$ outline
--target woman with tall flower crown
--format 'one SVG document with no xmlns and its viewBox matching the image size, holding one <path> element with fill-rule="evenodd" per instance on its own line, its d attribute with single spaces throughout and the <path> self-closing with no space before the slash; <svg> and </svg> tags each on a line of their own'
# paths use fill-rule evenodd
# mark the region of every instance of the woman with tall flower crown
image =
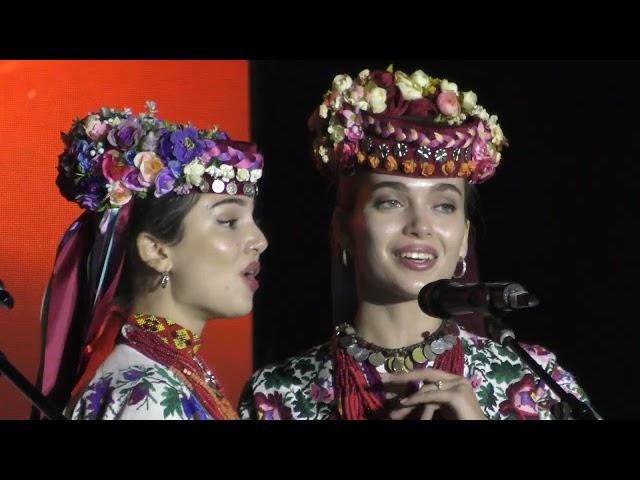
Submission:
<svg viewBox="0 0 640 480">
<path fill-rule="evenodd" d="M 309 122 L 316 165 L 338 185 L 332 224 L 335 334 L 332 340 L 281 363 L 258 370 L 247 385 L 240 407 L 241 418 L 270 419 L 433 419 L 553 419 L 560 399 L 519 360 L 518 356 L 495 342 L 422 312 L 416 300 L 422 287 L 437 280 L 464 277 L 473 247 L 470 232 L 476 194 L 475 185 L 492 178 L 507 142 L 497 119 L 478 104 L 475 92 L 461 90 L 450 80 L 434 78 L 419 70 L 409 75 L 391 68 L 384 71 L 362 71 L 356 78 L 339 74 Z M 584 400 L 584 394 L 573 377 L 558 365 L 555 355 L 541 347 L 522 345 L 564 389 Z"/>
</svg>

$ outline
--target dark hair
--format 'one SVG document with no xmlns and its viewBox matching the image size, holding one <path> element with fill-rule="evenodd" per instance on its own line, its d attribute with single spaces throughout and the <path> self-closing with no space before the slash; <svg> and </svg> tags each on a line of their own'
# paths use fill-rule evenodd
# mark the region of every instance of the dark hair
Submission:
<svg viewBox="0 0 640 480">
<path fill-rule="evenodd" d="M 480 199 L 477 188 L 475 185 L 465 181 L 465 217 L 474 229 L 482 231 L 484 228 L 481 205 Z"/>
<path fill-rule="evenodd" d="M 140 233 L 145 232 L 155 237 L 159 240 L 169 245 L 176 245 L 184 238 L 184 219 L 196 203 L 198 197 L 196 193 L 185 195 L 168 195 L 158 198 L 151 196 L 144 199 L 136 198 L 132 206 L 130 224 L 127 243 L 127 250 L 121 278 L 116 292 L 116 302 L 127 308 L 136 295 L 151 288 L 153 284 L 159 281 L 159 274 L 146 265 L 140 258 L 136 244 L 136 240 Z"/>
</svg>

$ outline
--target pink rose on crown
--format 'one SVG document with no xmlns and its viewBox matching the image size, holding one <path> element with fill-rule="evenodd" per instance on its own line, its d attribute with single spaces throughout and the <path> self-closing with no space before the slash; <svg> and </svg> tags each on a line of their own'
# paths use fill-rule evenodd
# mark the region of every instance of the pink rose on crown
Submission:
<svg viewBox="0 0 640 480">
<path fill-rule="evenodd" d="M 132 192 L 124 186 L 122 182 L 118 181 L 108 185 L 108 192 L 109 199 L 111 204 L 116 207 L 120 207 L 128 203 L 132 197 Z"/>
<path fill-rule="evenodd" d="M 159 172 L 164 168 L 164 164 L 158 155 L 153 152 L 139 152 L 134 158 L 134 164 L 140 171 L 139 176 L 139 180 L 141 184 L 147 187 L 153 184 Z"/>
<path fill-rule="evenodd" d="M 437 96 L 436 103 L 440 112 L 446 116 L 454 117 L 459 115 L 461 110 L 461 106 L 459 102 L 457 94 L 453 91 L 447 90 L 448 91 L 443 91 Z"/>
</svg>

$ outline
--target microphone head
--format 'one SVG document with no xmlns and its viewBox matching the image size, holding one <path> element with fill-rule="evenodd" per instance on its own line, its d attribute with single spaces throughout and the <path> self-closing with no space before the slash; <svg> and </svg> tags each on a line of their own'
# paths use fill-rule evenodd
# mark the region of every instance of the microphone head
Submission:
<svg viewBox="0 0 640 480">
<path fill-rule="evenodd" d="M 538 299 L 532 294 L 527 291 L 522 285 L 515 283 L 510 283 L 504 290 L 504 298 L 507 306 L 514 310 L 530 308 L 537 306 L 539 303 Z"/>
<path fill-rule="evenodd" d="M 435 318 L 448 319 L 453 317 L 446 311 L 439 307 L 440 297 L 443 291 L 450 287 L 460 286 L 460 284 L 454 280 L 450 279 L 442 279 L 425 285 L 420 291 L 418 297 L 419 308 L 426 314 Z"/>
<path fill-rule="evenodd" d="M 528 294 L 523 294 L 516 296 L 516 304 L 515 309 L 525 308 L 531 308 L 539 305 L 539 301 L 536 297 L 531 294 L 527 293 Z"/>
</svg>

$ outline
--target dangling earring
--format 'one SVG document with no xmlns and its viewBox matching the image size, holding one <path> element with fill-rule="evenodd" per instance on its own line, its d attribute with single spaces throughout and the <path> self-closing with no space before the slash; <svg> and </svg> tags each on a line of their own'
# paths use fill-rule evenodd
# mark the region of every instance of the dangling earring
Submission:
<svg viewBox="0 0 640 480">
<path fill-rule="evenodd" d="M 456 275 L 455 271 L 453 277 L 454 278 L 460 278 L 464 277 L 465 274 L 467 269 L 466 258 L 460 257 L 462 262 L 462 271 L 460 274 Z M 457 264 L 456 266 L 456 271 L 457 269 Z M 460 263 L 459 261 L 458 264 Z"/>
<path fill-rule="evenodd" d="M 163 289 L 166 288 L 169 280 L 169 272 L 167 271 L 163 272 L 162 271 L 161 283 L 162 284 L 160 284 Z"/>
<path fill-rule="evenodd" d="M 344 267 L 347 268 L 348 266 L 348 260 L 347 251 L 346 249 L 342 249 L 342 262 Z"/>
</svg>

